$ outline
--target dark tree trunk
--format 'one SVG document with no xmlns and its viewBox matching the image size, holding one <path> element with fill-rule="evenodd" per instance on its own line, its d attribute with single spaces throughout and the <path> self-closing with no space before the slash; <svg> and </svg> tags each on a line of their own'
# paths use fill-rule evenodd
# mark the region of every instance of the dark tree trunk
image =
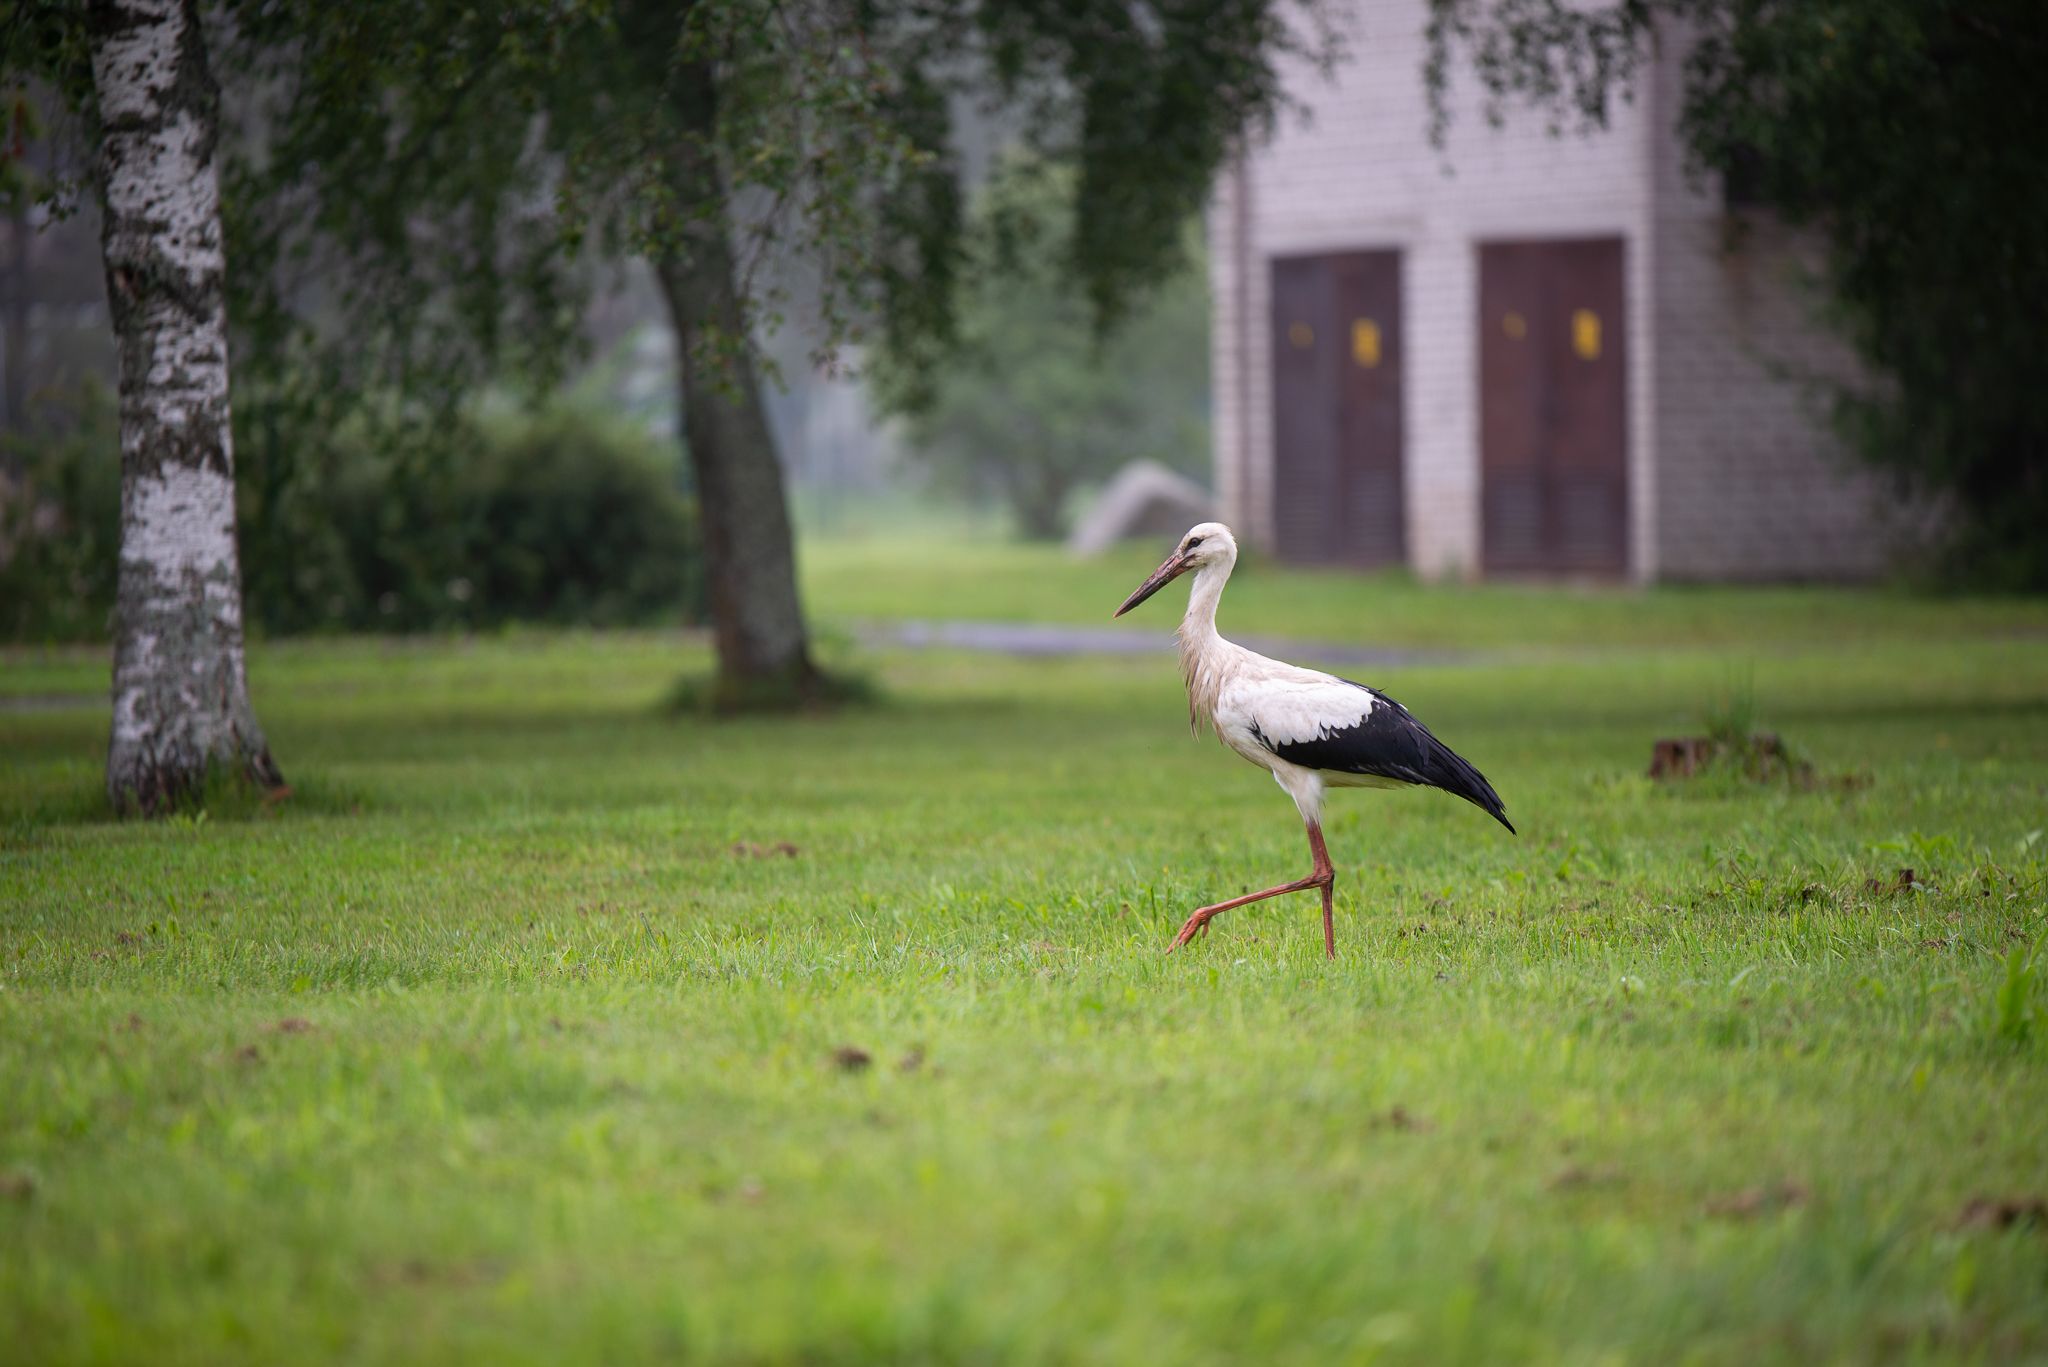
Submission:
<svg viewBox="0 0 2048 1367">
<path fill-rule="evenodd" d="M 18 208 L 8 216 L 4 317 L 4 333 L 0 333 L 0 352 L 4 352 L 4 383 L 0 383 L 0 404 L 4 404 L 4 428 L 18 433 L 26 433 L 29 363 L 30 259 L 32 225 L 25 210 Z M 22 454 L 13 442 L 0 452 L 0 473 L 21 474 Z"/>
<path fill-rule="evenodd" d="M 102 244 L 109 304 L 119 348 L 122 467 L 122 517 L 107 787 L 116 809 L 159 813 L 202 792 L 210 770 L 239 774 L 273 790 L 283 785 L 248 697 L 244 671 L 241 581 L 237 556 L 222 241 L 215 163 L 216 101 L 193 0 L 94 0 L 87 11 L 101 136 L 97 176 L 103 213 Z"/>
<path fill-rule="evenodd" d="M 1025 539 L 1039 541 L 1057 541 L 1065 535 L 1065 508 L 1072 484 L 1066 476 L 1048 466 L 1027 466 L 1011 473 L 1011 502 Z"/>
<path fill-rule="evenodd" d="M 750 355 L 751 342 L 727 230 L 724 177 L 715 155 L 716 107 L 712 69 L 697 64 L 683 74 L 676 88 L 677 108 L 689 138 L 671 160 L 671 186 L 682 221 L 678 241 L 654 261 L 676 334 L 684 438 L 699 498 L 709 605 L 718 659 L 715 701 L 724 708 L 791 706 L 820 699 L 826 683 L 812 661 L 796 582 L 793 539 L 783 477 Z"/>
</svg>

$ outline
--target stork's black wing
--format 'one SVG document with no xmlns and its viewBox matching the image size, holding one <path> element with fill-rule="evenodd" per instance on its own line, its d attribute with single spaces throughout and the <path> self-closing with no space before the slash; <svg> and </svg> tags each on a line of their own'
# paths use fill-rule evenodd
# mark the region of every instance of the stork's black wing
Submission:
<svg viewBox="0 0 2048 1367">
<path fill-rule="evenodd" d="M 1352 726 L 1325 729 L 1315 738 L 1277 742 L 1261 733 L 1255 721 L 1251 729 L 1259 742 L 1278 757 L 1308 769 L 1373 776 L 1404 784 L 1436 787 L 1459 796 L 1483 809 L 1512 833 L 1516 830 L 1505 814 L 1503 803 L 1482 773 L 1438 739 L 1403 706 L 1378 690 L 1346 680 L 1372 696 L 1373 704 L 1362 719 Z"/>
</svg>

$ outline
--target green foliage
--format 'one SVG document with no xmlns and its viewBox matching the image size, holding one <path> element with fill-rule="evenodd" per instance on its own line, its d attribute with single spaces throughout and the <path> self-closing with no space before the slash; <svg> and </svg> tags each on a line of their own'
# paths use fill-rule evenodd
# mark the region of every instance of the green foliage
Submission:
<svg viewBox="0 0 2048 1367">
<path fill-rule="evenodd" d="M 960 318 L 959 348 L 950 362 L 935 372 L 911 369 L 884 357 L 875 374 L 883 401 L 909 416 L 910 451 L 943 486 L 972 493 L 997 492 L 1027 536 L 1046 540 L 1063 534 L 1070 495 L 1080 486 L 1107 477 L 1127 461 L 1147 457 L 1194 474 L 1205 469 L 1208 456 L 1208 299 L 1199 258 L 1188 262 L 1141 304 L 1101 332 L 1067 267 L 1073 251 L 1070 177 L 1040 163 L 1014 160 L 991 182 L 974 224 L 989 266 L 971 273 Z"/>
<path fill-rule="evenodd" d="M 37 198 L 43 191 L 44 177 L 38 174 L 21 153 L 43 130 L 41 113 L 25 88 L 17 86 L 11 89 L 0 83 L 0 207 L 11 208 Z M 4 49 L 0 49 L 0 73 L 5 73 Z"/>
<path fill-rule="evenodd" d="M 387 444 L 385 426 L 351 421 L 282 453 L 249 429 L 262 410 L 238 415 L 240 535 L 246 616 L 254 630 L 277 633 L 329 630 L 409 631 L 529 621 L 613 625 L 701 616 L 700 557 L 692 509 L 677 487 L 676 456 L 665 443 L 581 411 L 559 410 L 460 419 L 426 445 Z M 0 634 L 15 640 L 99 639 L 105 635 L 114 600 L 120 491 L 114 411 L 106 395 L 87 392 L 61 428 L 25 447 L 30 475 L 25 494 L 0 506 L 0 543 L 13 547 L 0 561 Z"/>
<path fill-rule="evenodd" d="M 1994 995 L 1991 1020 L 1993 1036 L 2009 1044 L 2023 1046 L 2029 1042 L 2043 1014 L 2041 1001 L 2043 977 L 2038 950 L 2035 945 L 2023 943 L 2012 946 L 2006 955 L 2001 979 Z"/>
<path fill-rule="evenodd" d="M 1659 28 L 1676 22 L 1697 39 L 1684 64 L 1681 129 L 1697 170 L 1739 178 L 1790 223 L 1814 225 L 1828 241 L 1830 314 L 1870 368 L 1868 384 L 1836 388 L 1836 413 L 1855 450 L 1906 488 L 1933 495 L 1959 515 L 1948 567 L 1959 577 L 1984 584 L 2048 588 L 2048 387 L 2041 382 L 2041 300 L 2048 297 L 2048 95 L 2048 8 L 2030 0 L 1833 0 L 1765 5 L 1745 0 L 1632 0 L 1584 9 L 1542 0 L 1435 0 L 1430 74 L 1441 123 L 1449 64 L 1462 47 L 1494 100 L 1523 96 L 1600 125 L 1612 100 L 1638 77 Z"/>
<path fill-rule="evenodd" d="M 111 395 L 90 381 L 76 393 L 43 399 L 28 430 L 0 437 L 21 464 L 21 481 L 13 486 L 0 474 L 0 640 L 101 639 L 107 635 L 117 586 L 120 525 L 120 440 L 117 410 Z"/>
<path fill-rule="evenodd" d="M 292 631 L 327 627 L 400 630 L 493 625 L 514 620 L 613 625 L 699 614 L 698 546 L 689 505 L 677 491 L 676 458 L 648 437 L 580 413 L 556 410 L 462 423 L 450 438 L 453 460 L 409 461 L 407 451 L 365 448 L 360 429 L 347 429 L 323 461 L 328 481 L 292 481 L 274 504 L 251 497 L 247 517 L 259 530 L 245 578 L 254 616 L 268 630 Z M 266 472 L 259 466 L 245 474 L 245 487 Z"/>
<path fill-rule="evenodd" d="M 593 7 L 519 3 L 489 7 L 395 2 L 337 6 L 308 3 L 230 4 L 213 67 L 224 88 L 223 211 L 230 250 L 231 315 L 237 330 L 237 402 L 264 402 L 312 374 L 322 395 L 375 399 L 368 416 L 389 417 L 394 394 L 407 422 L 423 407 L 444 418 L 490 379 L 511 378 L 546 389 L 579 354 L 578 321 L 586 283 L 564 241 L 547 178 L 553 165 L 541 110 L 564 86 L 562 68 L 601 25 Z M 291 438 L 327 427 L 332 415 L 281 402 L 274 416 Z M 446 435 L 446 424 L 426 423 L 421 431 Z"/>
<path fill-rule="evenodd" d="M 971 98 L 1019 126 L 1040 156 L 1073 171 L 1061 182 L 1071 210 L 1060 257 L 1096 322 L 1105 326 L 1185 264 L 1186 225 L 1232 141 L 1270 118 L 1280 102 L 1280 61 L 1329 46 L 1316 5 L 1285 0 L 1151 0 L 1140 6 L 968 0 L 854 5 L 727 0 L 473 7 L 464 0 L 379 0 L 340 8 L 312 0 L 235 4 L 217 65 L 228 87 L 263 94 L 238 106 L 249 133 L 233 140 L 226 194 L 244 360 L 255 367 L 307 369 L 310 346 L 336 392 L 402 392 L 418 404 L 438 402 L 507 364 L 545 383 L 574 351 L 573 308 L 594 258 L 690 256 L 694 234 L 731 231 L 748 320 L 759 327 L 779 321 L 796 261 L 825 323 L 824 351 L 847 339 L 876 342 L 912 372 L 938 366 L 955 342 L 957 293 L 972 269 L 950 111 Z"/>
<path fill-rule="evenodd" d="M 52 110 L 42 106 L 47 98 L 62 112 L 88 112 L 92 95 L 92 78 L 82 5 L 75 0 L 13 0 L 0 14 L 0 111 L 4 111 L 4 136 L 0 136 L 0 204 L 62 194 L 75 188 L 69 176 L 52 177 L 45 168 L 37 168 L 25 155 L 36 137 L 49 134 Z"/>
<path fill-rule="evenodd" d="M 1702 724 L 1708 739 L 1724 747 L 1745 748 L 1757 728 L 1757 711 L 1752 673 L 1745 673 L 1731 681 L 1702 713 Z"/>
</svg>

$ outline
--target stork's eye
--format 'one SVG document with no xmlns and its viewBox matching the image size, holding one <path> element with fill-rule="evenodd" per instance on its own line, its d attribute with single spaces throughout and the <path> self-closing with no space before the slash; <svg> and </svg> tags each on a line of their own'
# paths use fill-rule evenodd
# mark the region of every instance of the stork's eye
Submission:
<svg viewBox="0 0 2048 1367">
<path fill-rule="evenodd" d="M 1192 550 L 1201 545 L 1203 540 L 1203 537 L 1195 537 L 1190 539 L 1186 544 L 1186 549 Z"/>
</svg>

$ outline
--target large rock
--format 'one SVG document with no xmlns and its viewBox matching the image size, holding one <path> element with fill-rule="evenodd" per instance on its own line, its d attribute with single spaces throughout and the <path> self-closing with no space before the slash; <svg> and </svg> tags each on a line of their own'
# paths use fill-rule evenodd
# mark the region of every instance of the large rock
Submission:
<svg viewBox="0 0 2048 1367">
<path fill-rule="evenodd" d="M 1214 498 L 1200 486 L 1154 460 L 1136 460 L 1123 467 L 1079 519 L 1066 544 L 1070 555 L 1093 556 L 1126 539 L 1174 537 L 1193 525 L 1216 517 Z"/>
</svg>

